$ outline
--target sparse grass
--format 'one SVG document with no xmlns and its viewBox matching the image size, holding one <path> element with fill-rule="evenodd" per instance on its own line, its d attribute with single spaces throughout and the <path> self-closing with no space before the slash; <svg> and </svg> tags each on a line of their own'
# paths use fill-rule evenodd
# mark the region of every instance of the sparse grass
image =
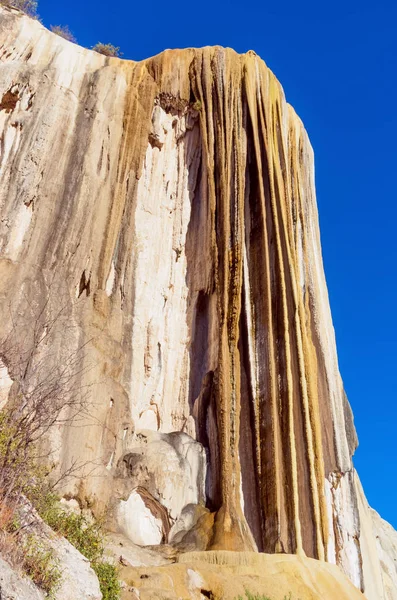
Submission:
<svg viewBox="0 0 397 600">
<path fill-rule="evenodd" d="M 91 49 L 99 53 L 108 57 L 121 57 L 122 53 L 120 52 L 120 48 L 113 45 L 109 43 L 106 44 L 99 42 Z"/>
<path fill-rule="evenodd" d="M 248 591 L 246 591 L 245 594 L 245 599 L 247 600 L 272 600 L 267 596 L 259 594 L 252 594 Z M 244 598 L 242 596 L 238 596 L 238 600 L 244 600 Z"/>
<path fill-rule="evenodd" d="M 13 375 L 16 392 L 0 412 L 0 549 L 3 556 L 15 567 L 19 566 L 48 595 L 53 594 L 61 580 L 61 575 L 58 554 L 37 516 L 37 512 L 51 528 L 67 538 L 91 563 L 99 578 L 104 600 L 118 600 L 120 588 L 117 577 L 116 567 L 106 562 L 104 556 L 104 534 L 100 523 L 88 521 L 83 515 L 70 513 L 63 509 L 51 486 L 49 477 L 52 467 L 49 455 L 42 452 L 40 443 L 57 423 L 65 423 L 64 413 L 72 415 L 65 422 L 71 422 L 87 409 L 89 392 L 80 390 L 79 382 L 82 375 L 81 363 L 83 346 L 60 362 L 54 360 L 50 349 L 47 356 L 43 347 L 49 348 L 52 332 L 58 319 L 62 319 L 62 310 L 55 309 L 55 317 L 50 316 L 49 300 L 43 305 L 28 306 L 29 322 L 25 324 L 23 311 L 12 319 L 13 326 L 0 343 L 0 358 Z M 12 0 L 11 5 L 31 13 L 37 5 L 33 0 Z M 58 483 L 79 469 L 79 465 L 73 465 L 70 469 L 59 474 Z"/>
<path fill-rule="evenodd" d="M 15 487 L 8 496 L 0 492 L 0 552 L 14 566 L 21 569 L 36 585 L 42 589 L 49 598 L 53 598 L 61 582 L 62 577 L 59 560 L 54 549 L 49 546 L 45 537 L 32 533 L 29 522 L 31 516 L 27 515 L 22 516 L 23 496 L 32 485 L 32 479 L 39 473 L 39 469 L 35 466 L 34 454 L 27 452 L 25 468 L 20 468 L 19 461 L 15 460 Z M 13 452 L 13 443 L 7 443 L 3 432 L 7 429 L 0 413 L 0 463 L 4 461 L 7 451 Z M 9 477 L 4 477 L 6 484 Z"/>
<path fill-rule="evenodd" d="M 76 39 L 72 33 L 69 29 L 68 26 L 55 25 L 55 26 L 51 25 L 50 28 L 52 32 L 61 37 L 71 42 L 76 43 Z"/>
<path fill-rule="evenodd" d="M 88 559 L 99 580 L 103 600 L 119 600 L 121 589 L 116 566 L 108 562 L 104 556 L 105 536 L 101 521 L 87 518 L 82 514 L 77 514 L 67 510 L 60 504 L 58 496 L 50 489 L 45 477 L 36 476 L 30 480 L 23 481 L 23 491 L 46 524 L 54 531 L 66 538 L 82 555 Z M 45 537 L 31 532 L 30 525 L 27 529 L 20 521 L 18 503 L 13 502 L 9 504 L 0 498 L 0 550 L 14 566 L 20 566 L 27 576 L 52 599 L 61 582 L 62 577 L 60 561 L 56 556 L 56 552 L 47 544 Z M 1 427 L 0 430 L 0 456 L 2 447 L 1 440 Z"/>
<path fill-rule="evenodd" d="M 234 600 L 272 600 L 271 598 L 265 595 L 261 594 L 253 594 L 247 590 L 245 592 L 245 598 L 244 598 L 240 595 Z M 292 600 L 291 592 L 288 596 L 284 596 L 284 600 Z"/>
<path fill-rule="evenodd" d="M 61 582 L 62 576 L 59 559 L 56 556 L 55 551 L 51 548 L 46 547 L 42 540 L 34 534 L 30 534 L 24 539 L 22 548 L 23 550 L 23 570 L 32 580 L 35 584 L 43 590 L 50 598 L 54 598 L 57 590 Z"/>
</svg>

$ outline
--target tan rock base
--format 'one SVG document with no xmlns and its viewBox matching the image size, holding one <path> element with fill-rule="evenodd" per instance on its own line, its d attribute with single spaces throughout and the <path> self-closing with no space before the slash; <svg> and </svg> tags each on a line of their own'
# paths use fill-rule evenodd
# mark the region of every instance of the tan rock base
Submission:
<svg viewBox="0 0 397 600">
<path fill-rule="evenodd" d="M 281 554 L 277 555 L 229 552 L 193 552 L 180 555 L 177 562 L 168 566 L 141 568 L 122 567 L 121 576 L 127 586 L 122 593 L 122 600 L 203 600 L 207 598 L 214 600 L 237 600 L 239 596 L 246 598 L 245 589 L 252 594 L 261 594 L 273 600 L 364 600 L 364 595 L 355 588 L 337 566 L 301 556 Z"/>
</svg>

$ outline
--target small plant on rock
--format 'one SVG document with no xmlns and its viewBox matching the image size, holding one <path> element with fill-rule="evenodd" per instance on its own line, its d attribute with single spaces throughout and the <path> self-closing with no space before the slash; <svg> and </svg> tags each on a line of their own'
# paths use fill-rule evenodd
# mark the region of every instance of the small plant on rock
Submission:
<svg viewBox="0 0 397 600">
<path fill-rule="evenodd" d="M 245 593 L 245 599 L 247 600 L 271 600 L 269 597 L 261 594 L 253 594 L 246 590 Z M 244 598 L 242 596 L 238 596 L 238 600 L 244 600 Z"/>
<path fill-rule="evenodd" d="M 100 583 L 100 588 L 103 596 L 103 600 L 118 600 L 121 592 L 121 588 L 117 573 L 115 566 L 105 561 L 101 561 L 93 563 L 92 566 Z"/>
<path fill-rule="evenodd" d="M 259 594 L 253 594 L 247 590 L 245 590 L 245 595 L 244 599 L 240 594 L 235 600 L 271 600 L 267 595 Z M 292 600 L 291 593 L 287 596 L 284 596 L 284 600 Z"/>
<path fill-rule="evenodd" d="M 200 112 L 202 109 L 202 104 L 201 100 L 197 100 L 193 103 L 192 107 L 196 112 Z"/>
<path fill-rule="evenodd" d="M 50 28 L 52 32 L 61 37 L 71 42 L 76 43 L 76 39 L 69 29 L 68 26 L 55 25 L 55 26 L 51 25 Z"/>
<path fill-rule="evenodd" d="M 92 49 L 97 52 L 108 57 L 121 57 L 122 53 L 120 52 L 120 48 L 115 46 L 111 44 L 110 43 L 106 44 L 99 42 L 92 48 Z"/>
<path fill-rule="evenodd" d="M 25 572 L 32 580 L 39 587 L 51 598 L 53 598 L 60 584 L 62 576 L 59 561 L 56 556 L 54 550 L 50 548 L 46 548 L 38 537 L 31 533 L 24 541 L 23 546 L 23 568 Z"/>
</svg>

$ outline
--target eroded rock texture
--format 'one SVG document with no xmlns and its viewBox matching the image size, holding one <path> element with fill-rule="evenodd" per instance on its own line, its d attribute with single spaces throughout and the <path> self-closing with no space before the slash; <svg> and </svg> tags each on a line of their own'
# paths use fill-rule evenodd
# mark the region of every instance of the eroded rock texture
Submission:
<svg viewBox="0 0 397 600">
<path fill-rule="evenodd" d="M 254 550 L 301 554 L 339 564 L 357 587 L 369 591 L 368 599 L 394 598 L 364 564 L 362 522 L 369 508 L 358 509 L 357 477 L 351 465 L 357 437 L 339 373 L 334 335 L 322 262 L 314 184 L 313 152 L 302 123 L 285 100 L 281 85 L 254 51 L 241 56 L 223 47 L 167 51 L 143 62 L 112 60 L 65 41 L 17 11 L 3 8 L 0 14 L 0 225 L 1 329 L 5 337 L 10 331 L 16 344 L 33 344 L 34 352 L 26 372 L 35 379 L 84 349 L 77 374 L 79 387 L 88 390 L 92 404 L 78 422 L 55 428 L 47 444 L 61 471 L 78 459 L 86 464 L 86 476 L 67 483 L 65 493 L 101 510 L 107 505 L 116 525 L 129 532 L 128 506 L 139 507 L 150 526 L 150 541 L 164 542 L 177 521 L 191 523 L 203 549 Z M 2 354 L 0 399 L 7 396 L 22 377 L 13 355 Z M 146 441 L 159 444 L 158 465 L 154 468 L 155 454 L 136 458 Z M 176 483 L 175 499 L 160 474 L 164 465 Z M 378 557 L 373 534 L 367 526 L 365 543 Z M 45 339 L 35 346 L 31 324 Z M 208 508 L 199 518 L 191 505 Z"/>
</svg>

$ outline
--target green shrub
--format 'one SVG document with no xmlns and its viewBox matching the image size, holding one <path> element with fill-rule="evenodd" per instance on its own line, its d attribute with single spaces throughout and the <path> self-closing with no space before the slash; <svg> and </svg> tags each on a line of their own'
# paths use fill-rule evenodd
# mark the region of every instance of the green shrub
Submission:
<svg viewBox="0 0 397 600">
<path fill-rule="evenodd" d="M 64 509 L 60 504 L 56 495 L 50 490 L 43 492 L 42 486 L 31 489 L 30 497 L 40 515 L 47 524 L 55 531 L 66 538 L 79 552 L 89 560 L 93 569 L 97 575 L 104 600 L 118 600 L 121 590 L 116 567 L 104 559 L 105 534 L 100 520 L 89 520 L 82 514 L 77 514 Z"/>
<path fill-rule="evenodd" d="M 70 543 L 78 549 L 91 563 L 101 559 L 104 551 L 102 526 L 96 521 L 89 523 L 83 515 L 79 514 L 70 513 L 61 510 L 53 514 L 52 523 L 50 518 L 47 522 L 53 529 L 68 539 Z"/>
<path fill-rule="evenodd" d="M 76 43 L 76 39 L 69 29 L 68 26 L 55 25 L 55 26 L 51 25 L 50 28 L 52 32 L 61 37 L 71 42 Z"/>
<path fill-rule="evenodd" d="M 8 5 L 23 11 L 28 15 L 34 18 L 38 18 L 37 10 L 38 6 L 38 2 L 35 0 L 0 0 L 0 4 Z"/>
<path fill-rule="evenodd" d="M 21 500 L 25 496 L 29 499 L 43 520 L 55 531 L 66 538 L 78 551 L 88 559 L 97 575 L 104 600 L 118 600 L 121 590 L 116 567 L 104 559 L 104 530 L 100 520 L 89 520 L 82 514 L 78 514 L 65 510 L 59 502 L 59 498 L 50 485 L 48 479 L 49 469 L 38 465 L 37 454 L 30 444 L 26 447 L 24 437 L 20 436 L 9 413 L 3 409 L 0 413 L 0 548 L 4 554 L 10 557 L 14 556 L 14 562 L 21 565 L 25 573 L 50 596 L 54 594 L 61 581 L 61 572 L 54 551 L 46 546 L 38 536 L 31 534 L 25 537 L 22 544 L 18 544 L 18 534 L 23 527 L 19 520 L 18 512 Z"/>
<path fill-rule="evenodd" d="M 111 44 L 110 43 L 106 44 L 99 42 L 91 49 L 103 55 L 110 57 L 121 57 L 122 53 L 120 52 L 120 48 L 115 46 Z"/>
<path fill-rule="evenodd" d="M 103 596 L 103 600 L 118 600 L 121 592 L 121 588 L 116 567 L 108 562 L 102 560 L 98 562 L 93 562 L 92 566 L 97 575 L 100 584 L 100 588 Z"/>
</svg>

